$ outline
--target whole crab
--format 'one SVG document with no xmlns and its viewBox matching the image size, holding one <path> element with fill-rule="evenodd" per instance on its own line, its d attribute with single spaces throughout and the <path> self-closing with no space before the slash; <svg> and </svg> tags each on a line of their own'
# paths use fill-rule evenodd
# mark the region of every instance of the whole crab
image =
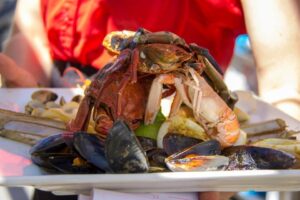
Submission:
<svg viewBox="0 0 300 200">
<path fill-rule="evenodd" d="M 145 124 L 152 124 L 160 107 L 160 102 L 161 98 L 172 94 L 176 91 L 170 115 L 174 115 L 182 103 L 192 108 L 196 120 L 201 123 L 211 137 L 219 140 L 223 146 L 230 146 L 237 140 L 239 133 L 239 126 L 236 118 L 230 107 L 232 108 L 237 99 L 233 94 L 229 92 L 222 79 L 218 65 L 206 49 L 200 47 L 195 44 L 188 44 L 181 38 L 173 33 L 167 32 L 150 32 L 144 29 L 140 29 L 135 32 L 126 31 L 109 33 L 104 40 L 103 44 L 108 50 L 117 55 L 115 60 L 107 65 L 99 71 L 89 88 L 85 92 L 85 96 L 80 105 L 76 118 L 70 122 L 68 127 L 71 131 L 86 130 L 87 125 L 93 109 L 93 117 L 96 123 L 95 129 L 104 136 L 117 119 L 122 119 L 128 124 L 131 129 L 137 128 L 144 118 Z"/>
</svg>

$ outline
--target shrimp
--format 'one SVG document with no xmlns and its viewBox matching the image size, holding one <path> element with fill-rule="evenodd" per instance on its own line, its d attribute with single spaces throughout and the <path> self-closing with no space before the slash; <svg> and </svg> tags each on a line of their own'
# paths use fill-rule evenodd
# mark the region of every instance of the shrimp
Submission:
<svg viewBox="0 0 300 200">
<path fill-rule="evenodd" d="M 179 106 L 183 103 L 192 109 L 195 120 L 203 127 L 210 138 L 218 140 L 223 148 L 233 145 L 239 137 L 240 133 L 240 129 L 238 120 L 235 114 L 215 91 L 211 87 L 206 81 L 197 71 L 190 67 L 185 68 L 186 73 L 185 75 L 173 73 L 158 75 L 153 81 L 150 91 L 145 114 L 145 124 L 149 124 L 153 122 L 159 109 L 160 103 L 162 96 L 161 94 L 163 89 L 162 84 L 174 84 L 176 91 L 175 97 L 171 107 L 171 115 L 173 116 L 178 110 Z"/>
</svg>

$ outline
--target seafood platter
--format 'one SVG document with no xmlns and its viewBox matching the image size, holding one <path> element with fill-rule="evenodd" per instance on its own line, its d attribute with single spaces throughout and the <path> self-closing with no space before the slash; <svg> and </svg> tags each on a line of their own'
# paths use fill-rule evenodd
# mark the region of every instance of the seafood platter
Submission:
<svg viewBox="0 0 300 200">
<path fill-rule="evenodd" d="M 235 92 L 229 91 L 222 78 L 222 71 L 214 59 L 207 50 L 194 44 L 187 44 L 181 37 L 169 32 L 150 32 L 144 29 L 140 29 L 135 32 L 129 31 L 112 32 L 105 37 L 103 44 L 109 52 L 115 55 L 114 59 L 101 69 L 85 89 L 49 88 L 23 89 L 0 89 L 0 154 L 3 159 L 0 165 L 0 184 L 4 186 L 32 186 L 42 189 L 64 194 L 79 193 L 87 193 L 94 187 L 118 191 L 139 192 L 238 191 L 251 189 L 265 191 L 295 191 L 300 189 L 300 142 L 298 136 L 300 128 L 300 122 L 292 118 L 256 97 L 252 93 L 244 91 Z"/>
</svg>

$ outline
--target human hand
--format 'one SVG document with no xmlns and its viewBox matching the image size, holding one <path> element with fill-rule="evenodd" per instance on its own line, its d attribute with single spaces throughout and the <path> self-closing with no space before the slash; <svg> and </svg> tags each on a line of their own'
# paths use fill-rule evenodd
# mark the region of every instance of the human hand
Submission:
<svg viewBox="0 0 300 200">
<path fill-rule="evenodd" d="M 200 192 L 198 198 L 200 200 L 227 200 L 231 198 L 235 193 L 233 192 Z"/>
<path fill-rule="evenodd" d="M 0 54 L 0 74 L 2 79 L 2 83 L 7 87 L 38 87 L 37 83 L 35 79 L 30 73 L 19 67 L 16 64 L 12 59 L 5 55 L 1 53 Z"/>
</svg>

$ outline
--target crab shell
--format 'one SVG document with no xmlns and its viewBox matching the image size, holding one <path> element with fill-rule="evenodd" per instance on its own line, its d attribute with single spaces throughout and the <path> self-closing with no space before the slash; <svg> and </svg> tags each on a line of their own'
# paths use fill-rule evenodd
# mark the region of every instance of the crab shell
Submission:
<svg viewBox="0 0 300 200">
<path fill-rule="evenodd" d="M 108 80 L 110 79 L 115 80 L 107 84 L 103 89 L 102 95 L 96 99 L 97 103 L 93 114 L 96 124 L 95 128 L 97 132 L 103 133 L 107 133 L 112 126 L 113 122 L 117 119 L 123 119 L 129 125 L 132 130 L 136 129 L 143 120 L 147 98 L 148 94 L 147 93 L 149 85 L 145 79 L 143 81 L 139 80 L 135 83 L 131 83 L 127 84 L 122 95 L 121 103 L 122 111 L 119 116 L 117 112 L 118 97 L 118 93 L 121 86 L 121 81 L 124 74 L 120 72 L 116 72 L 108 76 Z"/>
</svg>

